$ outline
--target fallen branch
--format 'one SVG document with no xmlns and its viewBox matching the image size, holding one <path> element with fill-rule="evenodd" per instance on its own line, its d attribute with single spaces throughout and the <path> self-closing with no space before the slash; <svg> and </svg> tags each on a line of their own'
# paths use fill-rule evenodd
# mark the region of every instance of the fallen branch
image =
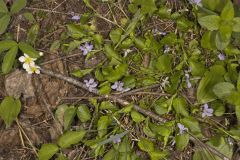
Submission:
<svg viewBox="0 0 240 160">
<path fill-rule="evenodd" d="M 57 73 L 55 73 L 52 71 L 41 68 L 41 73 L 57 78 L 65 81 L 81 88 L 88 91 L 89 92 L 100 96 L 97 89 L 93 89 L 89 90 L 89 88 L 83 83 L 73 78 L 64 76 L 64 75 Z M 163 123 L 167 121 L 167 120 L 152 112 L 142 108 L 137 105 L 134 105 L 134 109 L 139 112 L 159 122 Z M 109 99 L 118 103 L 124 106 L 126 106 L 130 104 L 131 103 L 127 101 L 118 97 L 119 96 L 111 95 L 105 95 L 104 98 Z"/>
</svg>

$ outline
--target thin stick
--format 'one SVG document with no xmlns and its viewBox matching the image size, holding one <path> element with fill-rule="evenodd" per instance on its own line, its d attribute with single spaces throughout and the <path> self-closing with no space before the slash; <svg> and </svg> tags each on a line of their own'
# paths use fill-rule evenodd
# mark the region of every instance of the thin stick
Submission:
<svg viewBox="0 0 240 160">
<path fill-rule="evenodd" d="M 97 89 L 93 89 L 89 90 L 89 88 L 83 83 L 73 78 L 64 76 L 64 75 L 57 73 L 55 73 L 49 70 L 44 70 L 46 69 L 41 68 L 41 73 L 57 78 L 61 79 L 67 82 L 79 87 L 92 93 L 96 95 L 100 95 L 99 94 Z M 134 108 L 137 111 L 155 120 L 163 123 L 167 121 L 167 120 L 152 112 L 144 109 L 138 106 L 139 105 L 134 105 L 133 109 Z M 104 98 L 109 99 L 115 101 L 124 106 L 126 106 L 130 104 L 129 102 L 122 99 L 117 96 L 111 95 L 105 95 Z"/>
</svg>

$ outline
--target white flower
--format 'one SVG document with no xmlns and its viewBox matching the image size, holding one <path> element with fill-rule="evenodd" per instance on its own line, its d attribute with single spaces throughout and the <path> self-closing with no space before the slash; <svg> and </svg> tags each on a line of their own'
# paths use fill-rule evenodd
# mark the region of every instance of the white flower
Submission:
<svg viewBox="0 0 240 160">
<path fill-rule="evenodd" d="M 177 123 L 177 125 L 179 129 L 179 134 L 182 134 L 186 131 L 188 131 L 188 127 L 187 129 L 183 124 L 179 123 Z"/>
<path fill-rule="evenodd" d="M 204 104 L 203 106 L 203 110 L 202 117 L 206 117 L 207 116 L 208 117 L 213 116 L 213 109 L 211 108 L 209 108 L 208 104 Z"/>
<path fill-rule="evenodd" d="M 187 88 L 191 88 L 192 86 L 191 82 L 190 81 L 190 75 L 187 73 L 185 73 L 186 82 L 187 84 Z"/>
<path fill-rule="evenodd" d="M 164 89 L 168 84 L 168 87 L 170 82 L 169 81 L 169 77 L 167 77 L 164 79 L 163 80 L 161 84 L 161 85 Z"/>
<path fill-rule="evenodd" d="M 89 91 L 92 91 L 97 87 L 98 83 L 93 80 L 95 79 L 92 78 L 88 80 L 84 80 L 84 81 L 86 85 L 89 89 Z"/>
<path fill-rule="evenodd" d="M 130 49 L 126 49 L 124 52 L 124 56 L 125 58 L 128 54 L 129 53 L 133 51 Z"/>
<path fill-rule="evenodd" d="M 35 62 L 33 62 L 37 59 L 36 58 L 32 58 L 28 56 L 28 55 L 24 53 L 24 56 L 19 57 L 19 61 L 23 63 L 23 68 L 25 69 L 29 67 L 30 66 L 34 66 L 35 64 Z"/>
<path fill-rule="evenodd" d="M 167 45 L 165 45 L 164 48 L 164 54 L 168 53 L 169 51 L 170 53 L 170 47 Z"/>
<path fill-rule="evenodd" d="M 45 54 L 43 52 L 39 52 L 39 55 L 42 56 Z"/>
<path fill-rule="evenodd" d="M 167 33 L 162 31 L 160 31 L 157 29 L 153 29 L 152 31 L 154 36 L 160 35 L 164 36 L 168 34 Z"/>
<path fill-rule="evenodd" d="M 117 91 L 124 92 L 131 90 L 129 89 L 131 88 L 126 88 L 122 87 L 124 86 L 124 83 L 120 81 L 116 81 L 111 87 L 113 89 Z"/>
<path fill-rule="evenodd" d="M 219 54 L 218 55 L 219 60 L 224 61 L 225 59 L 225 55 L 221 53 Z"/>
<path fill-rule="evenodd" d="M 40 67 L 34 64 L 35 65 L 28 65 L 27 68 L 24 69 L 26 70 L 28 74 L 34 74 L 32 73 L 40 74 Z"/>
</svg>

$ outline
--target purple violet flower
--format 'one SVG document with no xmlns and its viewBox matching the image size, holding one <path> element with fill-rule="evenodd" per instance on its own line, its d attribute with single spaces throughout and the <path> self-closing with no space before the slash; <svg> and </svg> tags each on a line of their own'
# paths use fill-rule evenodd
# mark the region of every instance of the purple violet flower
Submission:
<svg viewBox="0 0 240 160">
<path fill-rule="evenodd" d="M 224 61 L 226 58 L 224 54 L 222 53 L 218 54 L 218 56 L 219 60 Z"/>
<path fill-rule="evenodd" d="M 80 19 L 80 16 L 78 15 L 74 15 L 74 17 L 73 15 L 71 19 L 77 21 L 81 20 Z"/>
<path fill-rule="evenodd" d="M 92 51 L 93 47 L 93 45 L 92 45 L 87 42 L 85 44 L 79 47 L 79 48 L 83 53 L 83 55 L 87 55 L 88 53 Z"/>
<path fill-rule="evenodd" d="M 207 116 L 208 117 L 213 116 L 213 109 L 211 108 L 209 108 L 208 104 L 204 104 L 203 107 L 202 117 L 206 117 Z"/>
</svg>

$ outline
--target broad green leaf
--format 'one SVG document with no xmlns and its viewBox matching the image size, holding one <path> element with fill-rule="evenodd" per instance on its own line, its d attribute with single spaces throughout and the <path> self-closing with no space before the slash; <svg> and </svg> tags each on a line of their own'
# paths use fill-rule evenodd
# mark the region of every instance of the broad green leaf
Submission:
<svg viewBox="0 0 240 160">
<path fill-rule="evenodd" d="M 114 82 L 119 80 L 120 79 L 125 75 L 126 75 L 128 69 L 128 65 L 124 63 L 122 64 L 120 64 L 114 67 L 110 66 L 106 68 L 104 68 L 103 67 L 102 72 L 104 76 L 104 78 L 105 78 L 110 82 L 114 83 Z"/>
<path fill-rule="evenodd" d="M 68 24 L 67 27 L 69 34 L 72 38 L 77 39 L 81 38 L 87 35 L 86 32 L 82 26 L 75 24 Z"/>
<path fill-rule="evenodd" d="M 194 23 L 186 18 L 184 17 L 180 17 L 182 18 L 177 19 L 177 29 L 179 29 L 181 31 L 187 31 L 190 27 L 191 29 Z"/>
<path fill-rule="evenodd" d="M 172 58 L 171 56 L 167 54 L 164 54 L 162 55 L 157 59 L 156 68 L 160 71 L 164 73 L 170 73 L 172 70 Z"/>
<path fill-rule="evenodd" d="M 104 50 L 107 57 L 111 62 L 111 64 L 116 65 L 121 63 L 122 59 L 122 58 L 119 53 L 115 51 L 111 45 L 107 44 L 104 45 Z"/>
<path fill-rule="evenodd" d="M 9 127 L 12 123 L 17 117 L 20 112 L 21 108 L 21 104 L 20 100 L 16 100 L 12 97 L 5 97 L 3 101 L 1 102 L 0 109 L 0 116 L 4 121 L 7 127 Z"/>
<path fill-rule="evenodd" d="M 108 116 L 101 116 L 99 120 L 98 119 L 97 128 L 99 137 L 102 138 L 107 132 L 107 128 L 111 123 L 112 121 L 110 117 Z"/>
<path fill-rule="evenodd" d="M 76 77 L 80 78 L 92 72 L 93 69 L 85 69 L 81 70 L 76 70 L 71 73 L 73 75 Z"/>
<path fill-rule="evenodd" d="M 60 153 L 62 154 L 59 154 L 58 158 L 55 160 L 70 160 L 65 156 L 63 155 L 65 154 Z"/>
<path fill-rule="evenodd" d="M 154 146 L 153 142 L 145 138 L 141 138 L 139 142 L 138 141 L 138 146 L 141 150 L 146 152 L 150 152 L 154 151 Z"/>
<path fill-rule="evenodd" d="M 17 43 L 15 41 L 11 40 L 2 40 L 4 41 L 0 41 L 0 53 L 4 51 L 9 50 L 9 49 L 15 47 L 13 46 L 17 46 Z"/>
<path fill-rule="evenodd" d="M 135 0 L 135 2 L 134 2 L 137 6 L 141 6 L 141 12 L 144 14 L 152 14 L 155 10 L 156 12 L 157 8 L 155 4 L 155 0 L 146 0 L 148 1 L 144 0 Z"/>
<path fill-rule="evenodd" d="M 29 43 L 29 44 L 34 46 L 36 42 L 37 38 L 37 37 L 39 33 L 40 26 L 37 24 L 36 24 L 32 26 L 28 32 L 27 37 L 27 43 Z"/>
<path fill-rule="evenodd" d="M 204 48 L 210 49 L 214 49 L 216 48 L 215 45 L 216 47 L 215 42 L 215 33 L 210 31 L 208 31 L 204 33 L 201 40 L 201 46 Z"/>
<path fill-rule="evenodd" d="M 18 48 L 19 47 L 15 46 L 13 47 L 8 51 L 4 57 L 2 65 L 2 72 L 5 74 L 9 73 L 11 71 L 15 61 L 16 56 L 18 52 Z"/>
<path fill-rule="evenodd" d="M 40 151 L 39 149 L 38 156 L 39 160 L 47 160 L 51 159 L 51 157 L 59 151 L 59 149 L 57 145 L 52 143 L 47 143 L 49 144 L 44 144 L 42 145 Z"/>
<path fill-rule="evenodd" d="M 82 140 L 86 133 L 86 131 L 82 130 L 80 131 L 68 131 L 65 133 L 58 139 L 57 144 L 62 148 L 66 148 L 70 147 L 70 146 L 78 143 Z"/>
<path fill-rule="evenodd" d="M 65 104 L 61 104 L 63 105 L 58 106 L 56 111 L 55 114 L 56 119 L 63 125 L 64 125 L 64 114 L 65 112 L 68 108 L 69 107 Z"/>
<path fill-rule="evenodd" d="M 13 14 L 17 13 L 25 7 L 27 3 L 27 0 L 17 0 L 15 1 L 14 1 L 13 5 L 12 5 L 10 10 L 11 14 Z"/>
<path fill-rule="evenodd" d="M 116 105 L 115 105 L 109 101 L 102 101 L 100 105 L 99 109 L 104 110 L 117 110 L 118 109 Z"/>
<path fill-rule="evenodd" d="M 141 114 L 136 111 L 132 110 L 131 112 L 131 116 L 134 122 L 139 123 L 145 120 L 145 117 Z"/>
<path fill-rule="evenodd" d="M 35 50 L 32 46 L 27 43 L 23 42 L 20 42 L 18 45 L 20 49 L 23 53 L 25 53 L 31 57 L 34 58 L 39 58 L 40 57 L 39 52 Z"/>
<path fill-rule="evenodd" d="M 116 160 L 117 159 L 119 155 L 117 154 L 119 154 L 118 151 L 117 151 L 113 148 L 111 149 L 104 155 L 103 160 Z"/>
<path fill-rule="evenodd" d="M 200 137 L 202 136 L 201 131 L 201 129 L 198 121 L 192 117 L 186 117 L 188 118 L 181 119 L 181 123 L 190 130 L 192 134 L 193 133 L 195 136 Z"/>
<path fill-rule="evenodd" d="M 32 13 L 30 12 L 25 12 L 23 15 L 25 19 L 32 23 L 36 22 L 36 21 Z"/>
<path fill-rule="evenodd" d="M 113 43 L 114 44 L 118 43 L 121 38 L 122 33 L 123 33 L 122 29 L 118 28 L 116 29 L 111 31 L 109 36 L 110 36 L 111 39 Z"/>
<path fill-rule="evenodd" d="M 228 37 L 228 39 L 224 38 L 219 31 L 216 35 L 215 41 L 217 49 L 219 50 L 223 50 L 224 49 L 229 45 L 231 38 L 232 37 Z"/>
<path fill-rule="evenodd" d="M 194 76 L 203 76 L 206 70 L 205 65 L 203 63 L 193 60 L 192 59 L 189 63 L 189 67 L 191 68 L 191 74 Z"/>
<path fill-rule="evenodd" d="M 183 116 L 188 117 L 189 115 L 188 111 L 187 110 L 187 103 L 185 99 L 181 97 L 182 98 L 175 98 L 173 101 L 173 107 L 177 114 L 181 114 Z"/>
<path fill-rule="evenodd" d="M 216 30 L 218 30 L 220 25 L 220 17 L 216 15 L 207 15 L 209 16 L 200 17 L 198 20 L 198 21 L 201 26 L 206 28 L 211 31 Z"/>
<path fill-rule="evenodd" d="M 151 158 L 151 160 L 156 160 L 167 159 L 168 153 L 169 155 L 168 151 L 163 151 L 155 150 L 151 152 L 148 152 Z"/>
<path fill-rule="evenodd" d="M 211 108 L 213 108 L 214 112 L 214 115 L 217 116 L 222 116 L 225 112 L 226 108 L 225 110 L 225 105 L 220 101 L 215 101 L 210 104 Z"/>
<path fill-rule="evenodd" d="M 71 106 L 65 110 L 64 115 L 64 129 L 67 130 L 70 128 L 76 114 L 76 112 L 77 112 L 75 107 L 73 106 Z"/>
<path fill-rule="evenodd" d="M 226 82 L 219 82 L 221 83 L 216 83 L 218 84 L 214 85 L 213 90 L 214 94 L 219 98 L 221 99 L 224 98 L 228 97 L 235 88 L 235 87 L 232 83 Z"/>
<path fill-rule="evenodd" d="M 221 153 L 222 153 L 227 157 L 230 159 L 232 158 L 233 152 L 233 146 L 230 146 L 228 142 L 225 139 L 225 138 L 217 136 L 216 136 L 212 138 L 211 138 L 209 142 L 206 143 L 211 146 L 215 149 Z M 214 156 L 216 160 L 220 160 L 222 159 L 214 155 Z"/>
<path fill-rule="evenodd" d="M 225 73 L 226 72 L 223 66 L 219 65 L 215 65 L 210 68 L 210 71 L 207 71 L 205 74 L 205 75 L 200 82 L 197 91 L 197 98 L 200 103 L 206 103 L 212 101 L 216 99 L 216 97 L 212 90 L 214 85 L 218 83 L 224 81 L 223 76 Z"/>
<path fill-rule="evenodd" d="M 92 116 L 91 116 L 89 108 L 86 106 L 88 105 L 82 104 L 78 106 L 77 109 L 77 115 L 81 122 L 86 122 L 91 119 Z"/>
<path fill-rule="evenodd" d="M 232 2 L 229 0 L 228 0 L 228 4 L 227 2 L 221 13 L 221 19 L 224 20 L 229 21 L 233 19 L 234 17 L 234 8 Z"/>
<path fill-rule="evenodd" d="M 8 9 L 5 2 L 3 1 L 5 0 L 0 0 L 0 13 L 8 13 Z"/>
<path fill-rule="evenodd" d="M 175 141 L 176 141 L 176 145 L 177 149 L 181 151 L 188 145 L 189 141 L 189 134 L 185 133 L 184 134 L 180 134 L 176 136 Z"/>
<path fill-rule="evenodd" d="M 107 81 L 105 81 L 105 82 L 99 85 L 98 93 L 101 95 L 105 95 L 110 93 L 112 89 L 111 88 L 111 83 Z"/>
<path fill-rule="evenodd" d="M 156 113 L 160 115 L 167 113 L 168 111 L 169 104 L 167 100 L 163 98 L 160 99 L 155 102 L 154 103 L 153 105 Z"/>
<path fill-rule="evenodd" d="M 212 152 L 208 152 L 210 151 L 203 149 L 205 148 L 197 148 L 197 150 L 196 148 L 193 156 L 193 160 L 217 160 L 215 159 L 213 154 L 210 153 Z"/>
<path fill-rule="evenodd" d="M 233 27 L 232 28 L 234 32 L 240 32 L 240 17 L 235 17 L 233 20 Z"/>
<path fill-rule="evenodd" d="M 5 32 L 9 24 L 10 20 L 10 15 L 6 14 L 0 18 L 0 25 L 1 23 L 0 28 L 0 35 Z"/>
</svg>

